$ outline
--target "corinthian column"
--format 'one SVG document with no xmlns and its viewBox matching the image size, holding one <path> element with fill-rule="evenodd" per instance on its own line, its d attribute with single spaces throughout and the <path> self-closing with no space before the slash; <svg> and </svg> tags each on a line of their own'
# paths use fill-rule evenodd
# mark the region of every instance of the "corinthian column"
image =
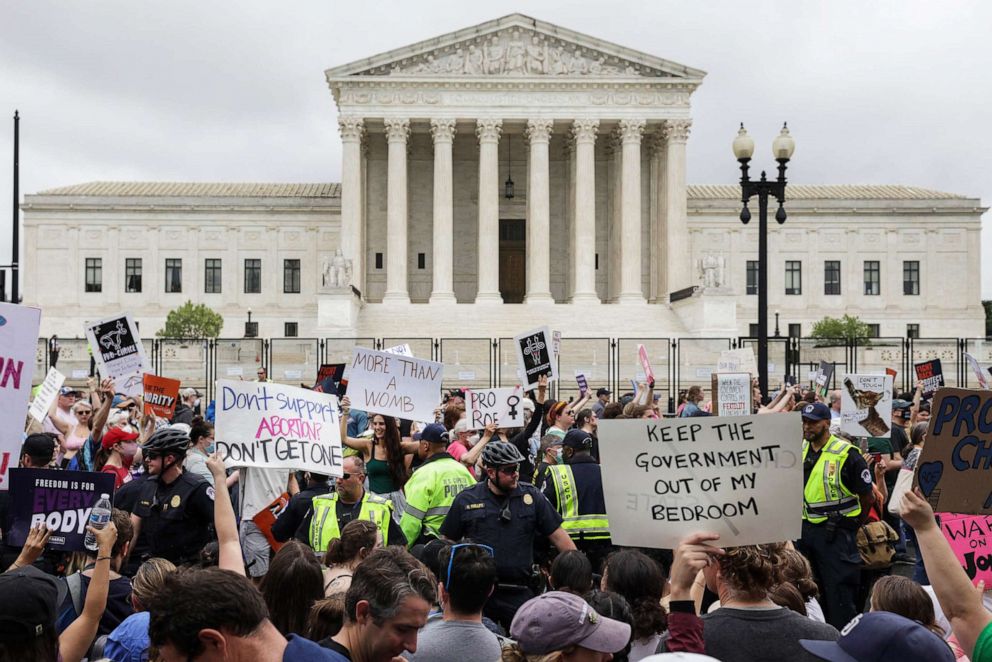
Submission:
<svg viewBox="0 0 992 662">
<path fill-rule="evenodd" d="M 478 247 L 478 288 L 475 303 L 486 302 L 503 303 L 499 288 L 499 262 L 498 258 L 499 236 L 499 192 L 498 169 L 498 147 L 502 123 L 501 119 L 489 118 L 477 119 L 477 134 L 479 141 Z"/>
<path fill-rule="evenodd" d="M 641 279 L 641 159 L 640 151 L 642 134 L 646 124 L 645 120 L 620 120 L 619 125 L 622 149 L 621 202 L 621 253 L 620 292 L 617 303 L 641 303 L 645 302 Z"/>
<path fill-rule="evenodd" d="M 549 119 L 537 119 L 528 121 L 526 132 L 530 143 L 530 154 L 528 194 L 527 245 L 527 284 L 526 303 L 553 303 L 550 290 L 550 217 L 549 166 L 549 143 L 553 122 Z"/>
<path fill-rule="evenodd" d="M 409 303 L 407 264 L 407 140 L 410 132 L 408 119 L 389 118 L 384 121 L 388 147 L 387 192 L 387 275 L 386 291 L 383 297 L 383 303 Z"/>
<path fill-rule="evenodd" d="M 452 173 L 452 145 L 456 123 L 454 119 L 431 120 L 431 131 L 434 143 L 433 229 L 433 288 L 429 303 L 456 302 L 453 290 L 453 196 Z"/>
<path fill-rule="evenodd" d="M 689 287 L 692 283 L 690 248 L 687 223 L 686 198 L 686 174 L 685 163 L 686 145 L 691 125 L 691 120 L 669 120 L 664 124 L 663 133 L 666 143 L 663 187 L 664 201 L 664 239 L 667 245 L 666 268 L 667 292 L 658 293 L 661 299 L 672 292 Z"/>
<path fill-rule="evenodd" d="M 344 257 L 352 261 L 352 284 L 364 295 L 365 268 L 364 264 L 365 252 L 362 223 L 362 172 L 361 143 L 364 130 L 364 121 L 361 117 L 341 116 L 338 121 L 343 147 L 342 158 L 341 223 L 339 246 Z"/>
<path fill-rule="evenodd" d="M 595 142 L 599 124 L 599 120 L 589 119 L 578 119 L 573 122 L 572 132 L 575 143 L 574 159 L 575 163 L 575 181 L 573 189 L 574 213 L 573 238 L 574 252 L 572 258 L 574 264 L 572 290 L 572 302 L 583 302 L 598 301 L 595 280 L 595 254 L 596 250 L 595 223 Z"/>
</svg>

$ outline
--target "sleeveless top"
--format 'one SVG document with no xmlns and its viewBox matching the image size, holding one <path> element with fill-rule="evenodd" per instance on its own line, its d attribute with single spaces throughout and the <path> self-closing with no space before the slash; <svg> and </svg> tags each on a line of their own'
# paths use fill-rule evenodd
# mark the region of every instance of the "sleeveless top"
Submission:
<svg viewBox="0 0 992 662">
<path fill-rule="evenodd" d="M 376 459 L 375 454 L 376 440 L 373 438 L 370 458 L 366 463 L 366 469 L 369 482 L 369 490 L 375 494 L 384 495 L 390 494 L 398 489 L 390 472 L 387 460 Z"/>
</svg>

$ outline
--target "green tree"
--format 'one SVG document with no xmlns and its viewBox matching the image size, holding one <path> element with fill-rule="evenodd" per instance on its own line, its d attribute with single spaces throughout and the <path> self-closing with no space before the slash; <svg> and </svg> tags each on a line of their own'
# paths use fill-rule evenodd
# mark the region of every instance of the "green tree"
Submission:
<svg viewBox="0 0 992 662">
<path fill-rule="evenodd" d="M 223 324 L 223 317 L 203 304 L 194 305 L 189 299 L 185 304 L 169 312 L 164 327 L 155 334 L 159 337 L 183 339 L 215 338 L 219 335 Z"/>
<path fill-rule="evenodd" d="M 992 300 L 986 300 L 982 302 L 985 310 L 985 315 L 986 319 L 985 324 L 985 333 L 986 337 L 992 337 Z"/>
<path fill-rule="evenodd" d="M 841 318 L 826 317 L 814 324 L 810 334 L 813 338 L 859 340 L 865 340 L 871 337 L 871 331 L 869 325 L 863 322 L 859 318 L 846 314 Z"/>
</svg>

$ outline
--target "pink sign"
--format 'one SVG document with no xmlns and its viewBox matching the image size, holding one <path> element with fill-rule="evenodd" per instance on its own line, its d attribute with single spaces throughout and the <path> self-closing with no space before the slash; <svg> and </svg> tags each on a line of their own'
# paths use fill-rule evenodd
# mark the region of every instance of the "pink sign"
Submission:
<svg viewBox="0 0 992 662">
<path fill-rule="evenodd" d="M 977 516 L 942 513 L 940 516 L 941 530 L 958 560 L 973 583 L 983 579 L 987 584 L 992 584 L 992 515 L 981 515 Z"/>
<path fill-rule="evenodd" d="M 642 344 L 638 344 L 638 356 L 647 381 L 649 384 L 655 381 L 653 372 L 650 365 L 646 347 Z"/>
</svg>

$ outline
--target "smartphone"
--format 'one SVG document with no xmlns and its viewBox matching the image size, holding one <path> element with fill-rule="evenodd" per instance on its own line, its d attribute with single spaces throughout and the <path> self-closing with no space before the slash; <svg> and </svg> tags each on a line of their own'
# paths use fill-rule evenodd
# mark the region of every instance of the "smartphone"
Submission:
<svg viewBox="0 0 992 662">
<path fill-rule="evenodd" d="M 872 452 L 870 453 L 869 454 L 872 461 L 872 462 L 876 463 L 880 462 L 882 456 L 882 452 Z"/>
</svg>

